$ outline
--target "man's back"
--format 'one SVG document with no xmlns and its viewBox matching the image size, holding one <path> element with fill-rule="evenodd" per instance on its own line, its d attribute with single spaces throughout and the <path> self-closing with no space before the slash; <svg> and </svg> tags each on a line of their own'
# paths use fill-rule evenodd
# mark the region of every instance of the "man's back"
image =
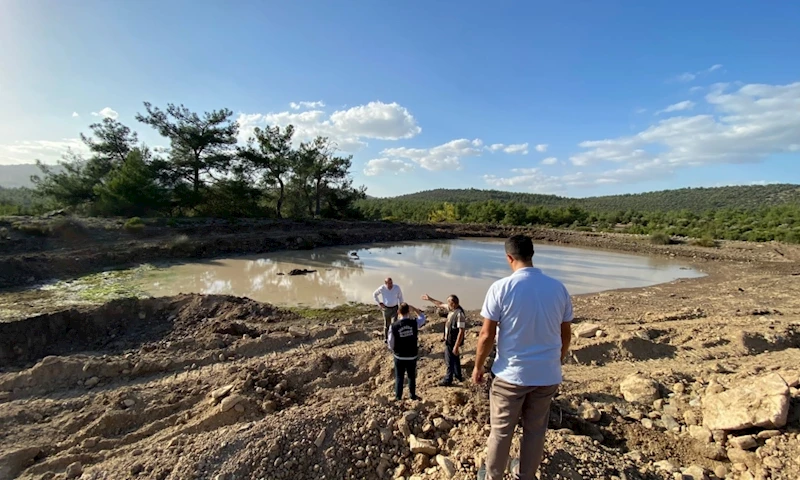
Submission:
<svg viewBox="0 0 800 480">
<path fill-rule="evenodd" d="M 528 386 L 543 386 L 561 384 L 561 324 L 572 320 L 573 315 L 571 301 L 565 286 L 559 281 L 546 275 L 536 268 L 520 268 L 511 275 L 494 283 L 487 293 L 482 312 L 485 318 L 498 322 L 497 343 L 497 356 L 492 369 L 495 375 L 512 384 Z"/>
</svg>

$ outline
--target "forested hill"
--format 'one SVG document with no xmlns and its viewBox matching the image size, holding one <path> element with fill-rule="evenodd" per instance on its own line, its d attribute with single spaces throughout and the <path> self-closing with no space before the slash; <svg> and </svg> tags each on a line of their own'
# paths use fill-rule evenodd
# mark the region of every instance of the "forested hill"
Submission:
<svg viewBox="0 0 800 480">
<path fill-rule="evenodd" d="M 644 193 L 582 198 L 573 198 L 548 195 L 489 190 L 467 189 L 438 189 L 394 197 L 393 199 L 407 201 L 466 203 L 487 201 L 512 202 L 530 206 L 540 206 L 550 208 L 565 207 L 575 205 L 593 211 L 666 211 L 685 210 L 700 212 L 714 209 L 731 208 L 752 209 L 792 203 L 800 204 L 800 185 L 788 184 L 771 184 L 750 186 L 731 186 L 707 188 L 685 188 Z"/>
</svg>

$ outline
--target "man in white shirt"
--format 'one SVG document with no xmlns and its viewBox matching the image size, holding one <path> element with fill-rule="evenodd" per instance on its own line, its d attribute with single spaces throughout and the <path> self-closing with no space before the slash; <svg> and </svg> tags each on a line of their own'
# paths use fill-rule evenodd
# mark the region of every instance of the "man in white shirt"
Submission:
<svg viewBox="0 0 800 480">
<path fill-rule="evenodd" d="M 513 274 L 497 281 L 488 290 L 481 313 L 484 323 L 479 337 L 472 382 L 482 383 L 484 373 L 484 364 L 497 336 L 497 354 L 492 368 L 495 378 L 491 386 L 490 403 L 491 431 L 488 441 L 488 454 L 484 470 L 479 471 L 478 479 L 502 480 L 507 463 L 514 430 L 521 416 L 523 423 L 523 433 L 520 450 L 518 480 L 534 480 L 542 459 L 551 401 L 562 380 L 561 365 L 569 350 L 573 312 L 571 300 L 566 288 L 560 281 L 546 275 L 532 265 L 533 245 L 529 236 L 515 235 L 506 240 L 505 247 L 506 257 Z"/>
<path fill-rule="evenodd" d="M 374 292 L 373 297 L 383 314 L 384 322 L 384 330 L 383 335 L 384 341 L 386 341 L 389 328 L 398 319 L 398 306 L 404 302 L 402 292 L 399 286 L 393 283 L 392 278 L 387 277 L 382 285 Z"/>
</svg>

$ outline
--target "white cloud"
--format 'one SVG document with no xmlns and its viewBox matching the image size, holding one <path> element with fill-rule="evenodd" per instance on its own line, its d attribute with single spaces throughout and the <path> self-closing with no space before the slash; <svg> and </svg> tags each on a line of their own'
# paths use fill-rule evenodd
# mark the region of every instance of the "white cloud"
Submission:
<svg viewBox="0 0 800 480">
<path fill-rule="evenodd" d="M 414 169 L 413 164 L 397 159 L 381 158 L 373 159 L 368 161 L 364 170 L 364 174 L 368 176 L 375 176 L 387 172 L 392 172 L 395 174 L 406 173 Z"/>
<path fill-rule="evenodd" d="M 676 79 L 677 81 L 686 83 L 692 81 L 696 78 L 696 74 L 687 72 L 677 75 Z"/>
<path fill-rule="evenodd" d="M 636 134 L 601 140 L 585 141 L 579 144 L 584 150 L 570 158 L 571 163 L 581 170 L 562 176 L 548 176 L 537 170 L 513 171 L 506 177 L 490 176 L 484 177 L 488 185 L 531 189 L 537 191 L 559 191 L 568 187 L 579 188 L 608 184 L 622 184 L 662 179 L 681 169 L 705 165 L 751 163 L 761 162 L 770 155 L 800 150 L 800 82 L 784 85 L 750 84 L 729 91 L 730 84 L 714 84 L 703 99 L 712 113 L 699 115 L 667 118 L 652 125 Z"/>
<path fill-rule="evenodd" d="M 299 102 L 291 102 L 290 107 L 294 110 L 304 109 L 307 108 L 311 109 L 322 108 L 326 106 L 323 101 L 303 101 Z"/>
<path fill-rule="evenodd" d="M 71 116 L 73 117 L 71 118 L 78 118 L 80 115 L 76 112 L 74 111 Z"/>
<path fill-rule="evenodd" d="M 547 151 L 548 147 L 548 144 L 537 144 L 535 148 L 537 152 L 543 153 Z"/>
<path fill-rule="evenodd" d="M 396 103 L 369 102 L 371 103 L 333 112 L 329 115 L 320 109 L 297 112 L 284 112 L 261 114 L 240 114 L 237 120 L 240 126 L 239 141 L 245 141 L 252 136 L 253 128 L 278 125 L 284 127 L 290 124 L 295 126 L 295 140 L 308 141 L 317 136 L 325 136 L 336 142 L 339 148 L 346 152 L 355 152 L 367 145 L 364 139 L 395 140 L 412 138 L 421 132 L 421 128 L 408 110 Z"/>
<path fill-rule="evenodd" d="M 495 152 L 501 151 L 508 154 L 513 154 L 528 155 L 528 143 L 520 144 L 514 144 L 508 145 L 497 143 L 486 147 L 486 149 L 494 153 Z"/>
<path fill-rule="evenodd" d="M 412 161 L 425 169 L 433 171 L 450 170 L 457 170 L 461 168 L 461 162 L 462 158 L 480 156 L 483 144 L 482 140 L 476 139 L 472 140 L 464 139 L 457 139 L 438 146 L 426 149 L 418 148 L 408 148 L 404 147 L 384 149 L 381 153 L 384 158 L 403 159 Z"/>
<path fill-rule="evenodd" d="M 674 77 L 669 80 L 676 82 L 686 83 L 690 82 L 694 80 L 700 76 L 706 75 L 719 70 L 724 66 L 720 64 L 715 64 L 706 69 L 700 70 L 696 72 L 685 72 Z"/>
<path fill-rule="evenodd" d="M 78 138 L 64 138 L 64 139 L 53 141 L 46 140 L 34 141 L 19 141 L 9 144 L 0 144 L 0 164 L 24 164 L 35 163 L 36 160 L 40 160 L 44 163 L 49 164 L 53 164 L 62 159 L 62 156 L 69 150 L 79 154 L 85 154 L 89 153 L 88 149 L 84 143 Z"/>
<path fill-rule="evenodd" d="M 689 110 L 695 107 L 695 103 L 687 100 L 688 101 L 683 101 L 670 105 L 664 109 L 656 112 L 657 115 L 663 113 L 669 113 L 673 112 Z"/>
<path fill-rule="evenodd" d="M 541 161 L 541 164 L 544 165 L 553 165 L 557 164 L 558 161 L 556 157 L 548 157 Z"/>
<path fill-rule="evenodd" d="M 116 119 L 119 117 L 119 113 L 109 107 L 106 107 L 98 112 L 91 112 L 91 116 L 100 116 L 106 118 Z"/>
</svg>

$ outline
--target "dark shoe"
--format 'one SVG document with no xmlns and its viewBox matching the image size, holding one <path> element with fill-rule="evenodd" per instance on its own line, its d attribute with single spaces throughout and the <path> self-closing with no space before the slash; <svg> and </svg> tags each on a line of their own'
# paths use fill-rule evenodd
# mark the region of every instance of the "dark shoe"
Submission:
<svg viewBox="0 0 800 480">
<path fill-rule="evenodd" d="M 451 380 L 444 379 L 440 381 L 438 385 L 441 386 L 445 387 L 452 386 L 452 380 Z"/>
<path fill-rule="evenodd" d="M 462 377 L 456 377 L 456 379 L 460 382 L 464 382 L 464 378 Z"/>
<path fill-rule="evenodd" d="M 409 398 L 414 401 L 422 401 L 421 397 L 414 395 Z"/>
</svg>

